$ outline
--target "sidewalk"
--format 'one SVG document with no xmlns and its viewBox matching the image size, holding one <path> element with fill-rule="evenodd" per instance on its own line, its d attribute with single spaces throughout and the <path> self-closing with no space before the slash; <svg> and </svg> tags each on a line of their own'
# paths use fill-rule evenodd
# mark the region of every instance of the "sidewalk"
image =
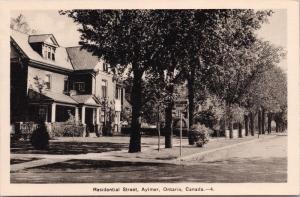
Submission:
<svg viewBox="0 0 300 197">
<path fill-rule="evenodd" d="M 142 145 L 142 152 L 136 153 L 128 153 L 127 147 L 121 150 L 115 151 L 109 151 L 98 153 L 93 153 L 70 155 L 39 154 L 11 154 L 11 159 L 38 158 L 38 160 L 35 160 L 17 164 L 11 165 L 11 171 L 13 172 L 29 168 L 62 162 L 69 160 L 95 160 L 116 161 L 137 162 L 158 163 L 179 164 L 188 163 L 188 161 L 194 158 L 197 158 L 197 160 L 201 160 L 201 158 L 211 153 L 229 148 L 235 147 L 240 145 L 254 142 L 274 137 L 277 135 L 261 135 L 259 139 L 255 136 L 250 136 L 242 138 L 230 139 L 221 138 L 215 139 L 211 139 L 210 142 L 201 148 L 199 147 L 188 145 L 187 138 L 183 139 L 182 144 L 182 156 L 179 155 L 180 150 L 179 145 L 179 138 L 174 139 L 173 148 L 169 149 L 165 149 L 163 143 L 159 152 L 157 149 L 157 145 L 146 143 Z"/>
</svg>

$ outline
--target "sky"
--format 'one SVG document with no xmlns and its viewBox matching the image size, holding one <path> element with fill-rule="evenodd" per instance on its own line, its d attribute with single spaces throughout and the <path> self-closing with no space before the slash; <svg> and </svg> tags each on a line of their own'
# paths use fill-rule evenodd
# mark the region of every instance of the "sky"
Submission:
<svg viewBox="0 0 300 197">
<path fill-rule="evenodd" d="M 28 23 L 31 28 L 37 30 L 37 34 L 43 34 L 52 33 L 55 37 L 60 45 L 66 47 L 73 46 L 77 46 L 80 38 L 80 33 L 77 31 L 78 27 L 73 21 L 72 19 L 64 15 L 59 15 L 58 10 L 21 10 L 11 11 L 11 17 L 17 17 L 20 13 L 24 15 Z M 269 22 L 262 25 L 261 29 L 256 32 L 259 38 L 269 41 L 275 45 L 280 46 L 286 49 L 287 47 L 287 14 L 286 10 L 272 10 L 274 11 L 273 15 L 269 18 Z M 286 60 L 281 61 L 279 66 L 285 70 L 287 69 Z"/>
</svg>

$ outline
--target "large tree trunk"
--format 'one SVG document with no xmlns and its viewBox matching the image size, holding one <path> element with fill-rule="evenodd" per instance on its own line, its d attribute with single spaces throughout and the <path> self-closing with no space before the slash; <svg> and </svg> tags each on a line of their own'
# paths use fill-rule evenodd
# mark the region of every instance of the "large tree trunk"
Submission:
<svg viewBox="0 0 300 197">
<path fill-rule="evenodd" d="M 254 136 L 254 119 L 253 112 L 251 112 L 249 113 L 250 117 L 250 130 L 251 136 Z"/>
<path fill-rule="evenodd" d="M 261 112 L 259 109 L 258 114 L 258 131 L 259 135 L 262 134 L 262 131 L 261 124 L 262 126 L 261 122 L 262 118 L 261 117 Z"/>
<path fill-rule="evenodd" d="M 193 125 L 194 121 L 194 113 L 195 107 L 194 98 L 195 94 L 194 90 L 195 74 L 195 68 L 193 67 L 191 71 L 190 76 L 188 78 L 188 92 L 189 108 L 189 127 L 191 127 Z"/>
<path fill-rule="evenodd" d="M 265 134 L 265 110 L 263 107 L 261 115 L 261 123 L 262 125 L 261 126 L 262 134 Z"/>
<path fill-rule="evenodd" d="M 244 119 L 245 129 L 245 136 L 248 136 L 249 134 L 249 116 L 248 115 L 244 115 Z"/>
<path fill-rule="evenodd" d="M 232 119 L 229 119 L 228 125 L 229 133 L 229 138 L 232 139 L 233 137 L 233 124 Z"/>
<path fill-rule="evenodd" d="M 231 105 L 229 104 L 228 106 L 227 104 L 229 117 L 228 124 L 229 134 L 229 138 L 232 139 L 233 137 L 233 122 L 232 118 Z"/>
<path fill-rule="evenodd" d="M 132 91 L 131 93 L 132 113 L 131 129 L 130 138 L 129 151 L 130 153 L 139 152 L 141 151 L 141 137 L 140 133 L 141 119 L 140 121 L 141 113 L 141 109 L 142 97 L 141 92 L 142 94 L 142 89 L 141 85 L 143 72 L 140 72 L 134 69 L 133 74 L 134 74 L 133 81 Z"/>
<path fill-rule="evenodd" d="M 238 127 L 238 137 L 240 138 L 244 137 L 242 135 L 242 124 L 243 123 L 239 122 Z"/>
<path fill-rule="evenodd" d="M 267 131 L 268 129 L 268 134 L 272 133 L 271 132 L 271 127 L 272 117 L 272 113 L 268 113 L 267 117 L 268 115 L 268 126 Z"/>
<path fill-rule="evenodd" d="M 172 148 L 172 144 L 173 128 L 172 115 L 172 111 L 174 103 L 174 101 L 172 100 L 170 101 L 169 101 L 165 110 L 165 148 Z M 167 88 L 169 95 L 173 95 L 174 87 L 173 85 L 169 85 Z"/>
</svg>

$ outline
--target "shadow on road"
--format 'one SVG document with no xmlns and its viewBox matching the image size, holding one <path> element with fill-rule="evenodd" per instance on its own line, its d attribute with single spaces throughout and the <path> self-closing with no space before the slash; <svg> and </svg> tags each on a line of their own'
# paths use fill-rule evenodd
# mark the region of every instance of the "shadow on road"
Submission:
<svg viewBox="0 0 300 197">
<path fill-rule="evenodd" d="M 66 183 L 121 183 L 136 182 L 140 183 L 153 182 L 195 182 L 218 183 L 261 183 L 266 182 L 270 183 L 287 182 L 287 162 L 286 158 L 273 158 L 265 159 L 237 158 L 221 161 L 203 163 L 199 161 L 190 165 L 180 165 L 137 162 L 86 160 L 70 160 L 63 162 L 30 168 L 11 174 L 11 179 L 12 183 L 57 183 L 61 182 Z M 51 176 L 45 176 L 45 174 L 51 174 Z"/>
</svg>

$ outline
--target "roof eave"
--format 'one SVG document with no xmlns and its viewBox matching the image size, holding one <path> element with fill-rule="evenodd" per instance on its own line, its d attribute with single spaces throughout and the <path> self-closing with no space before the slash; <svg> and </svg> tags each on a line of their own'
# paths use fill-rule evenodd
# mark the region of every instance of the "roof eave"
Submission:
<svg viewBox="0 0 300 197">
<path fill-rule="evenodd" d="M 59 67 L 55 65 L 46 63 L 39 61 L 31 59 L 29 59 L 29 63 L 31 63 L 35 65 L 35 66 L 39 66 L 42 65 L 50 68 L 51 69 L 57 70 L 59 71 L 66 72 L 70 73 L 68 72 L 72 72 L 75 70 L 65 68 Z"/>
</svg>

